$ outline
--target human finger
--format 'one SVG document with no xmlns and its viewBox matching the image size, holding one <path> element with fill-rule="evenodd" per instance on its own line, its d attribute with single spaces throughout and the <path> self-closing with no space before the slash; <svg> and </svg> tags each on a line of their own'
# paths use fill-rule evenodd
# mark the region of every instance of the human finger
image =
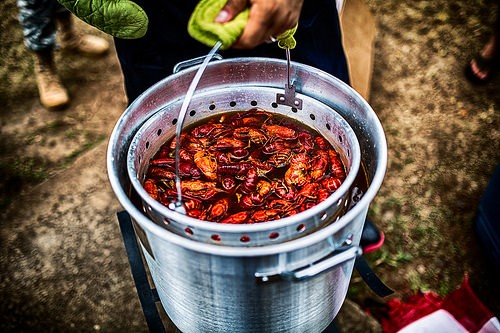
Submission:
<svg viewBox="0 0 500 333">
<path fill-rule="evenodd" d="M 245 49 L 252 48 L 269 40 L 292 28 L 297 24 L 302 6 L 304 0 L 253 0 L 251 5 L 249 19 L 242 34 L 238 40 L 233 46 L 234 48 Z"/>
<path fill-rule="evenodd" d="M 233 19 L 242 11 L 248 6 L 248 0 L 228 0 L 219 13 L 215 19 L 215 22 L 220 23 L 225 23 L 230 21 Z"/>
</svg>

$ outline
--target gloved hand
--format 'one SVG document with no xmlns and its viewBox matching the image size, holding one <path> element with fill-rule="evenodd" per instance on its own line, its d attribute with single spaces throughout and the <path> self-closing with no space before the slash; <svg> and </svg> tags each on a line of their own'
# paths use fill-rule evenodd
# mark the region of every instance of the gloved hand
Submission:
<svg viewBox="0 0 500 333">
<path fill-rule="evenodd" d="M 278 47 L 294 49 L 296 42 L 292 35 L 295 33 L 303 0 L 252 0 L 250 8 L 250 0 L 201 0 L 196 7 L 192 14 L 188 24 L 188 31 L 191 36 L 206 45 L 212 47 L 218 41 L 222 42 L 222 50 L 230 47 L 243 48 L 252 48 L 269 39 L 273 34 L 278 41 Z"/>
<path fill-rule="evenodd" d="M 82 20 L 102 31 L 115 37 L 126 39 L 134 39 L 142 37 L 146 34 L 148 27 L 148 18 L 144 10 L 137 4 L 129 0 L 58 0 L 61 4 Z"/>
<path fill-rule="evenodd" d="M 216 18 L 220 11 L 226 3 L 227 0 L 201 0 L 195 8 L 188 22 L 188 32 L 190 36 L 202 43 L 212 48 L 218 41 L 222 42 L 221 50 L 228 49 L 240 36 L 248 20 L 249 12 L 248 8 L 237 14 L 232 20 L 222 24 L 215 21 Z"/>
</svg>

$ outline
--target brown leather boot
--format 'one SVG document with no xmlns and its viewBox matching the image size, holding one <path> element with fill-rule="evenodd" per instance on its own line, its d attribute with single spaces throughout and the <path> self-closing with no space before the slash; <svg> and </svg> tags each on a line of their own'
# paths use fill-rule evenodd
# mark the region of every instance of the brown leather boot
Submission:
<svg viewBox="0 0 500 333">
<path fill-rule="evenodd" d="M 53 54 L 51 50 L 47 51 L 35 52 L 35 72 L 37 85 L 38 87 L 40 100 L 43 106 L 49 109 L 59 109 L 65 107 L 69 102 L 69 97 L 57 74 L 55 65 L 53 59 Z"/>
<path fill-rule="evenodd" d="M 108 41 L 100 37 L 88 34 L 82 34 L 76 31 L 71 13 L 57 16 L 57 22 L 59 23 L 61 35 L 60 36 L 61 47 L 65 51 L 80 53 L 85 55 L 94 56 L 100 56 L 106 54 L 108 51 L 110 46 Z"/>
</svg>

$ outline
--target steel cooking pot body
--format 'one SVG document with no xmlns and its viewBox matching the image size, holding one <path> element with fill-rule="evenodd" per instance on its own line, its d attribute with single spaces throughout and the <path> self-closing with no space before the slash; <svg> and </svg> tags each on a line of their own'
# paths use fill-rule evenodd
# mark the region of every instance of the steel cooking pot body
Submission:
<svg viewBox="0 0 500 333">
<path fill-rule="evenodd" d="M 184 332 L 216 331 L 221 332 L 320 332 L 329 324 L 338 312 L 345 298 L 355 258 L 359 254 L 358 245 L 368 207 L 380 186 L 385 172 L 387 155 L 385 136 L 379 121 L 372 109 L 354 90 L 332 76 L 309 66 L 293 63 L 293 81 L 299 93 L 322 102 L 341 114 L 356 134 L 361 148 L 361 158 L 369 185 L 359 202 L 335 222 L 306 235 L 286 242 L 255 247 L 241 246 L 223 246 L 191 239 L 167 230 L 159 223 L 153 222 L 131 198 L 126 162 L 129 146 L 135 134 L 147 119 L 176 100 L 182 99 L 197 68 L 188 69 L 166 78 L 152 87 L 131 104 L 119 120 L 110 138 L 107 160 L 110 182 L 121 204 L 131 215 L 154 282 L 165 310 L 174 323 Z M 286 62 L 273 59 L 239 58 L 215 62 L 208 67 L 198 87 L 200 91 L 220 88 L 231 90 L 247 87 L 267 87 L 281 89 L 286 81 Z"/>
</svg>

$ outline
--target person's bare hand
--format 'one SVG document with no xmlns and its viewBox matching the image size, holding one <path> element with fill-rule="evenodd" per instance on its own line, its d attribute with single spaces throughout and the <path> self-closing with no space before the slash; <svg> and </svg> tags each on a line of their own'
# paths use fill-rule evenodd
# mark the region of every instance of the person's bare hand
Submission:
<svg viewBox="0 0 500 333">
<path fill-rule="evenodd" d="M 270 40 L 270 36 L 276 36 L 295 26 L 298 22 L 304 0 L 228 0 L 216 19 L 216 22 L 223 23 L 230 21 L 248 6 L 250 6 L 250 10 L 249 19 L 241 36 L 232 47 L 240 49 L 249 49 Z"/>
</svg>

